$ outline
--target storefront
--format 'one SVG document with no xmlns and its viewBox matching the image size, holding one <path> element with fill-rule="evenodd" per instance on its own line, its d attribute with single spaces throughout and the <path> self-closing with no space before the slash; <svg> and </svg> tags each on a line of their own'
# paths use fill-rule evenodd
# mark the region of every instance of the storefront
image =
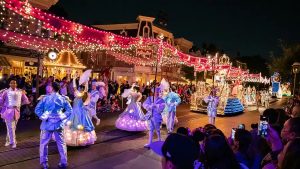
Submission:
<svg viewBox="0 0 300 169">
<path fill-rule="evenodd" d="M 31 75 L 36 74 L 37 74 L 37 58 L 25 57 L 21 56 L 7 55 L 0 55 L 0 76 L 2 76 L 4 74 L 12 75 L 10 74 L 24 76 L 31 78 Z"/>
<path fill-rule="evenodd" d="M 69 77 L 72 78 L 74 74 L 81 74 L 86 67 L 80 62 L 74 52 L 73 52 L 69 50 L 63 50 L 56 54 L 57 53 L 48 54 L 48 56 L 44 58 L 43 63 L 43 77 L 45 77 L 54 76 L 55 78 L 60 80 L 65 77 Z"/>
</svg>

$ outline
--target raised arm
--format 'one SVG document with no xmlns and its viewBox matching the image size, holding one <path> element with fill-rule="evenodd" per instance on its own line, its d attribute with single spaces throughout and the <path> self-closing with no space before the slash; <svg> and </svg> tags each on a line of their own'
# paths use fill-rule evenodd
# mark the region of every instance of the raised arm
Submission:
<svg viewBox="0 0 300 169">
<path fill-rule="evenodd" d="M 89 81 L 85 82 L 85 87 L 84 91 L 87 92 L 88 92 L 88 82 Z"/>
<path fill-rule="evenodd" d="M 74 91 L 77 91 L 76 78 L 76 76 L 74 76 L 73 79 L 73 85 Z"/>
</svg>

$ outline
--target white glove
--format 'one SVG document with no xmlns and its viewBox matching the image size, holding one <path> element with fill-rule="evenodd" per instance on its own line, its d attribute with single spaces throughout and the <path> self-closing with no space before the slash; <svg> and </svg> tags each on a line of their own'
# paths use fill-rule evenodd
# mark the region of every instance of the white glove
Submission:
<svg viewBox="0 0 300 169">
<path fill-rule="evenodd" d="M 60 112 L 59 114 L 59 118 L 62 120 L 66 119 L 67 117 L 64 113 Z"/>
<path fill-rule="evenodd" d="M 50 115 L 50 112 L 46 111 L 47 112 L 43 113 L 42 117 L 41 115 L 40 118 L 43 122 L 44 121 L 48 119 Z"/>
</svg>

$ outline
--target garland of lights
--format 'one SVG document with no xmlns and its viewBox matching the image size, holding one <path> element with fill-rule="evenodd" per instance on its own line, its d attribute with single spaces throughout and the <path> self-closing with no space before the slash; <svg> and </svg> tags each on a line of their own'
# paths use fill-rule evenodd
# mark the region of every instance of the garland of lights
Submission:
<svg viewBox="0 0 300 169">
<path fill-rule="evenodd" d="M 195 67 L 195 71 L 230 70 L 229 76 L 235 71 L 242 72 L 241 68 L 234 68 L 228 64 L 222 64 L 212 65 L 213 62 L 216 63 L 216 58 L 197 57 L 189 55 L 177 50 L 174 46 L 162 41 L 162 39 L 123 37 L 125 36 L 117 35 L 112 33 L 99 30 L 66 20 L 64 18 L 55 16 L 44 12 L 37 8 L 32 7 L 28 2 L 22 2 L 18 0 L 1 0 L 0 4 L 2 8 L 1 16 L 0 20 L 2 23 L 7 22 L 6 30 L 0 30 L 0 40 L 11 45 L 45 52 L 52 48 L 55 48 L 59 50 L 68 49 L 75 51 L 85 51 L 89 52 L 106 51 L 106 53 L 113 56 L 117 59 L 130 64 L 146 66 L 154 66 L 158 60 L 159 65 L 166 65 L 170 67 L 180 64 L 184 64 Z M 6 12 L 11 12 L 13 16 L 22 15 L 21 21 L 28 21 L 31 23 L 25 26 L 15 18 L 9 17 L 6 21 L 4 16 Z M 42 26 L 45 30 L 49 30 L 59 35 L 63 39 L 54 39 L 53 37 L 49 37 L 44 33 L 39 31 Z M 253 74 L 246 72 L 244 76 L 245 80 L 254 81 L 259 78 Z M 35 33 L 30 32 L 30 24 L 38 26 Z M 141 52 L 138 50 L 144 50 L 147 52 Z M 267 81 L 266 78 L 259 81 Z M 157 50 L 157 54 L 153 53 Z"/>
</svg>

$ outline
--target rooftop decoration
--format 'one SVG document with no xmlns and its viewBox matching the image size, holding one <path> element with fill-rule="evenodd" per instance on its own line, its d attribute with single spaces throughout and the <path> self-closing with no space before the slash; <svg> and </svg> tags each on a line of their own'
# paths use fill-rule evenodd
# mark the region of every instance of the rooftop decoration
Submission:
<svg viewBox="0 0 300 169">
<path fill-rule="evenodd" d="M 127 37 L 100 30 L 77 23 L 66 20 L 64 18 L 55 16 L 47 13 L 37 8 L 33 7 L 29 3 L 16 0 L 0 0 L 0 7 L 2 7 L 2 11 L 0 13 L 0 21 L 6 25 L 6 30 L 0 30 L 0 40 L 10 45 L 45 52 L 52 48 L 55 48 L 59 50 L 82 51 L 92 52 L 103 51 L 119 60 L 121 60 L 130 64 L 145 66 L 155 66 L 158 60 L 159 65 L 172 67 L 173 65 L 183 64 L 194 67 L 196 71 L 216 71 L 225 69 L 229 71 L 241 68 L 233 68 L 227 56 L 222 56 L 219 61 L 218 56 L 202 56 L 198 57 L 178 51 L 175 47 L 167 43 L 158 38 Z M 52 32 L 56 35 L 60 35 L 60 39 L 47 35 L 41 31 L 41 27 Z M 25 25 L 17 19 L 5 15 L 8 11 L 14 16 L 21 16 L 21 21 L 25 21 L 30 24 Z M 37 26 L 35 32 L 30 32 L 32 26 Z"/>
<path fill-rule="evenodd" d="M 57 58 L 52 58 L 46 57 L 44 60 L 44 64 L 45 66 L 62 67 L 68 67 L 72 68 L 85 69 L 86 67 L 81 63 L 80 62 L 76 56 L 76 55 L 73 51 L 67 50 L 63 50 L 58 53 Z"/>
</svg>

